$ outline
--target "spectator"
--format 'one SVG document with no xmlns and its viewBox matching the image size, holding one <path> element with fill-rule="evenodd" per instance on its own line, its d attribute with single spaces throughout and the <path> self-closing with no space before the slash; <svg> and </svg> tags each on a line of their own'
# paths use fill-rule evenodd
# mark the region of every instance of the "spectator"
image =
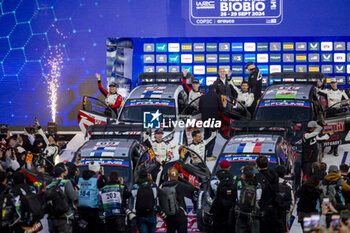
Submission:
<svg viewBox="0 0 350 233">
<path fill-rule="evenodd" d="M 268 168 L 268 161 L 267 157 L 261 155 L 256 159 L 257 167 L 259 172 L 256 176 L 257 180 L 262 186 L 262 195 L 259 201 L 259 206 L 263 217 L 261 218 L 260 225 L 261 232 L 278 232 L 276 225 L 277 219 L 277 211 L 275 203 L 276 195 L 278 188 L 279 179 L 276 173 Z"/>
<path fill-rule="evenodd" d="M 3 232 L 10 232 L 10 230 L 8 226 L 10 224 L 7 224 L 5 219 L 4 217 L 6 210 L 3 210 L 4 205 L 5 205 L 4 200 L 5 198 L 9 196 L 9 191 L 10 189 L 7 184 L 7 176 L 6 172 L 1 169 L 0 170 L 0 205 L 2 210 L 2 214 L 0 216 L 0 223 L 1 221 L 0 227 L 0 231 Z"/>
<path fill-rule="evenodd" d="M 156 209 L 157 203 L 157 187 L 153 184 L 151 175 L 147 173 L 146 169 L 141 169 L 138 175 L 138 179 L 132 190 L 132 194 L 134 199 L 134 210 L 133 210 L 136 214 L 136 222 L 139 232 L 140 233 L 154 233 L 156 229 L 157 220 L 156 213 L 157 207 Z"/>
<path fill-rule="evenodd" d="M 175 233 L 176 231 L 179 233 L 187 233 L 187 208 L 185 202 L 184 197 L 193 193 L 194 188 L 185 178 L 184 180 L 183 174 L 179 175 L 178 171 L 174 168 L 169 170 L 168 176 L 170 180 L 162 184 L 160 188 L 160 195 L 159 197 L 160 207 L 167 216 L 165 220 L 167 228 L 167 233 Z M 175 191 L 175 196 L 176 201 L 172 202 L 178 211 L 173 214 L 166 210 L 170 210 L 169 206 L 166 205 L 166 203 L 171 203 L 167 201 L 174 196 L 166 195 L 166 193 L 172 193 L 173 188 Z"/>
<path fill-rule="evenodd" d="M 342 179 L 346 182 L 346 184 L 350 185 L 350 181 L 349 166 L 346 164 L 341 164 L 339 168 L 340 168 L 341 175 Z M 344 197 L 345 201 L 346 204 L 350 204 L 350 193 L 343 190 L 342 193 Z"/>
<path fill-rule="evenodd" d="M 88 223 L 87 225 L 86 232 L 94 233 L 100 231 L 101 227 L 99 220 L 99 209 L 102 208 L 102 204 L 100 200 L 99 188 L 103 188 L 103 184 L 98 187 L 99 182 L 101 183 L 102 178 L 103 174 L 103 169 L 101 169 L 99 163 L 95 161 L 91 161 L 88 166 L 88 170 L 83 171 L 82 175 L 79 179 L 78 184 L 80 188 L 79 193 L 78 208 L 78 212 L 81 218 Z"/>
<path fill-rule="evenodd" d="M 279 165 L 275 169 L 276 172 L 279 178 L 279 188 L 276 200 L 276 202 L 278 205 L 278 218 L 279 232 L 286 232 L 288 228 L 289 230 L 290 224 L 290 217 L 293 211 L 295 199 L 294 201 L 294 194 L 292 186 L 288 181 L 285 176 L 286 176 L 286 170 L 284 166 Z"/>
<path fill-rule="evenodd" d="M 124 184 L 124 181 L 122 177 L 119 177 L 118 171 L 111 171 L 109 175 L 108 182 L 106 186 L 101 189 L 101 194 L 105 216 L 106 216 L 105 221 L 105 232 L 109 233 L 113 232 L 118 233 L 126 231 L 125 218 L 124 214 L 126 213 L 126 200 L 131 197 L 131 193 Z M 97 232 L 101 232 L 100 228 Z"/>
<path fill-rule="evenodd" d="M 323 180 L 325 175 L 328 174 L 326 173 L 324 174 L 322 170 L 321 169 L 321 163 L 319 162 L 313 162 L 312 165 L 312 174 L 310 175 L 318 177 L 321 180 Z"/>
<path fill-rule="evenodd" d="M 219 111 L 223 112 L 226 107 L 227 103 L 226 99 L 222 102 L 220 97 L 216 92 L 216 88 L 214 85 L 210 85 L 208 93 L 200 97 L 199 110 L 201 114 L 201 118 L 203 122 L 209 119 L 215 120 L 219 120 L 221 119 L 219 116 Z M 214 147 L 214 142 L 207 144 L 207 156 L 210 157 L 212 156 L 212 152 Z M 204 128 L 204 138 L 205 140 L 209 138 L 212 134 L 212 129 L 208 128 Z"/>
<path fill-rule="evenodd" d="M 253 233 L 266 232 L 260 230 L 259 211 L 259 207 L 258 203 L 261 199 L 262 191 L 260 185 L 255 178 L 254 168 L 247 166 L 243 168 L 243 173 L 240 179 L 235 183 L 234 188 L 234 194 L 236 202 L 236 210 L 237 216 L 236 223 L 235 227 L 236 233 Z"/>
<path fill-rule="evenodd" d="M 215 88 L 216 93 L 220 96 L 223 95 L 229 97 L 231 100 L 236 99 L 238 94 L 232 86 L 231 84 L 230 86 L 230 77 L 232 73 L 232 72 L 230 69 L 228 76 L 224 68 L 219 68 L 218 74 L 219 72 L 219 76 L 217 79 L 213 84 L 213 85 Z"/>
<path fill-rule="evenodd" d="M 234 195 L 233 191 L 234 187 L 233 186 L 235 179 L 230 172 L 230 163 L 226 160 L 222 160 L 219 164 L 219 170 L 216 174 L 211 181 L 211 189 L 214 195 L 212 207 L 211 207 L 210 211 L 213 215 L 213 225 L 215 229 L 219 232 L 229 232 L 230 228 L 232 228 L 233 224 L 231 224 L 229 218 L 230 212 L 234 205 Z"/>
<path fill-rule="evenodd" d="M 337 79 L 335 78 L 331 78 L 331 89 L 327 89 L 319 90 L 320 93 L 323 93 L 327 95 L 327 99 L 329 110 L 327 111 L 327 115 L 329 116 L 334 114 L 340 110 L 341 106 L 340 101 L 349 99 L 346 93 L 342 90 L 338 89 L 337 84 Z M 338 156 L 338 146 L 340 145 L 333 145 L 328 153 L 329 154 L 334 154 L 334 156 Z"/>
<path fill-rule="evenodd" d="M 119 107 L 121 106 L 122 100 L 122 96 L 117 93 L 117 84 L 113 82 L 109 84 L 109 92 L 102 87 L 101 79 L 101 75 L 97 73 L 95 74 L 98 81 L 98 86 L 101 93 L 106 97 L 105 100 L 106 105 L 116 112 Z M 104 112 L 108 115 L 110 115 L 112 114 L 107 111 Z"/>
<path fill-rule="evenodd" d="M 262 75 L 258 67 L 257 68 L 253 62 L 248 62 L 245 67 L 245 69 L 249 71 L 250 74 L 248 80 L 249 92 L 253 93 L 255 102 L 259 100 L 261 96 L 262 84 Z"/>
<path fill-rule="evenodd" d="M 302 224 L 303 223 L 303 219 L 305 216 L 309 216 L 313 213 L 317 213 L 318 212 L 317 205 L 319 203 L 320 199 L 321 190 L 317 187 L 319 187 L 321 183 L 319 179 L 315 176 L 310 176 L 306 181 L 301 187 L 297 190 L 296 195 L 299 199 L 299 201 L 297 205 L 297 210 L 299 222 Z"/>
<path fill-rule="evenodd" d="M 238 94 L 238 96 L 236 100 L 237 101 L 241 103 L 247 108 L 248 108 L 253 104 L 254 100 L 254 94 L 249 92 L 248 90 L 249 88 L 248 82 L 247 81 L 243 81 L 241 84 L 241 89 L 238 89 L 231 79 L 231 84 Z"/>
<path fill-rule="evenodd" d="M 308 131 L 303 135 L 302 142 L 302 168 L 304 175 L 304 177 L 308 178 L 311 175 L 312 171 L 312 163 L 317 161 L 318 159 L 318 148 L 317 141 L 326 140 L 330 137 L 329 136 L 333 134 L 332 132 L 328 134 L 325 134 L 321 136 L 320 135 L 322 131 L 322 126 L 318 125 L 316 121 L 309 121 L 307 127 L 308 125 Z"/>
<path fill-rule="evenodd" d="M 63 168 L 57 166 L 53 169 L 52 173 L 54 177 L 53 181 L 46 188 L 46 194 L 50 189 L 54 189 L 57 186 L 63 191 L 64 197 L 61 205 L 66 204 L 68 205 L 68 210 L 61 215 L 58 216 L 54 213 L 57 213 L 56 208 L 59 207 L 57 203 L 53 203 L 52 209 L 53 210 L 49 211 L 48 220 L 49 229 L 50 233 L 72 233 L 72 224 L 74 217 L 72 211 L 74 207 L 72 204 L 78 200 L 78 192 L 74 188 L 72 183 L 68 180 L 63 177 L 67 176 L 67 171 Z"/>
</svg>

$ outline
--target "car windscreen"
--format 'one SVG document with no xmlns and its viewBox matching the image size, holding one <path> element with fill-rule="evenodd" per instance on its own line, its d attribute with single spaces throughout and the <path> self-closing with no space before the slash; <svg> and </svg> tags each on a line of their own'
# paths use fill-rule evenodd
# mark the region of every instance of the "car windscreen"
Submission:
<svg viewBox="0 0 350 233">
<path fill-rule="evenodd" d="M 131 180 L 130 173 L 130 166 L 129 168 L 130 163 L 127 161 L 98 161 L 103 168 L 105 177 L 109 177 L 110 172 L 112 171 L 116 171 L 118 172 L 120 177 L 123 177 L 125 183 L 134 182 Z M 83 171 L 88 170 L 88 164 L 92 161 L 90 160 L 83 160 L 78 166 L 80 172 L 80 176 L 82 176 Z"/>
<path fill-rule="evenodd" d="M 309 122 L 312 118 L 312 113 L 310 103 L 301 101 L 274 101 L 276 100 L 271 101 L 261 102 L 258 107 L 255 117 L 256 120 L 277 121 L 283 121 L 304 122 Z"/>
<path fill-rule="evenodd" d="M 175 119 L 176 115 L 175 104 L 174 100 L 149 99 L 132 99 L 127 101 L 125 104 L 122 112 L 119 119 L 121 121 L 128 122 L 143 123 L 144 112 L 157 112 L 157 109 L 162 115 L 163 119 Z"/>
<path fill-rule="evenodd" d="M 242 173 L 241 174 L 241 169 L 245 166 L 247 166 L 249 162 L 255 162 L 255 161 L 258 156 L 259 155 L 249 154 L 248 155 L 242 154 L 229 154 L 227 155 L 222 156 L 224 157 L 220 157 L 219 162 L 223 160 L 226 160 L 230 162 L 230 172 L 233 176 L 237 176 L 240 177 Z M 264 155 L 268 158 L 269 162 L 268 168 L 273 169 L 279 164 L 277 164 L 277 160 L 276 158 L 271 156 L 272 155 Z M 215 174 L 216 174 L 219 169 L 219 167 L 217 164 L 214 175 Z"/>
</svg>

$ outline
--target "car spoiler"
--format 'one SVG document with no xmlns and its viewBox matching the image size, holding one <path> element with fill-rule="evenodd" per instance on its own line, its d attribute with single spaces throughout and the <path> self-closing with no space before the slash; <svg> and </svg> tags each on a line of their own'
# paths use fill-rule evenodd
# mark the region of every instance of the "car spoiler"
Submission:
<svg viewBox="0 0 350 233">
<path fill-rule="evenodd" d="M 269 80 L 267 81 L 271 84 L 290 83 L 296 84 L 294 83 L 307 84 L 311 84 L 315 86 L 317 86 L 317 81 L 326 79 L 326 77 L 323 73 L 317 72 L 280 72 L 276 73 L 273 73 L 269 75 Z"/>
<path fill-rule="evenodd" d="M 293 134 L 294 132 L 294 125 L 292 121 L 259 121 L 251 120 L 249 121 L 233 121 L 230 126 L 231 128 L 232 135 L 231 136 L 244 133 L 245 135 L 248 131 L 248 133 L 260 134 L 277 134 L 281 135 L 285 137 L 289 134 Z"/>
<path fill-rule="evenodd" d="M 114 124 L 112 125 L 93 125 L 89 126 L 87 131 L 88 131 L 91 136 L 91 139 L 95 139 L 114 138 L 120 138 L 133 139 L 140 140 L 143 130 L 143 128 L 141 124 Z"/>
<path fill-rule="evenodd" d="M 147 84 L 163 83 L 172 84 L 170 83 L 177 84 L 182 84 L 183 73 L 179 72 L 148 72 L 146 73 L 142 73 L 138 76 L 137 83 L 138 85 L 139 81 L 141 81 L 140 85 Z"/>
</svg>

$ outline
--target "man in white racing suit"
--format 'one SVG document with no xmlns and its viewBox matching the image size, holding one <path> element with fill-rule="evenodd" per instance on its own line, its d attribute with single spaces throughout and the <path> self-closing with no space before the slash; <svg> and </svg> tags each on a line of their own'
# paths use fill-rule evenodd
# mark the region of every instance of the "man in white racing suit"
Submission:
<svg viewBox="0 0 350 233">
<path fill-rule="evenodd" d="M 235 84 L 234 85 L 232 78 L 230 82 L 231 84 L 238 94 L 237 101 L 241 102 L 244 106 L 248 108 L 249 107 L 253 104 L 254 100 L 254 94 L 249 92 L 248 90 L 249 88 L 248 82 L 247 81 L 243 81 L 241 84 L 241 89 L 237 88 Z"/>
<path fill-rule="evenodd" d="M 188 95 L 188 104 L 190 104 L 193 100 L 198 99 L 192 103 L 191 108 L 192 106 L 195 110 L 199 110 L 199 99 L 198 97 L 202 96 L 202 94 L 199 89 L 200 83 L 198 79 L 193 78 L 193 75 L 189 73 L 188 72 L 185 68 L 182 69 L 183 75 L 183 77 L 182 82 L 184 90 Z M 187 79 L 192 79 L 192 89 L 187 83 Z"/>
<path fill-rule="evenodd" d="M 331 111 L 329 111 L 329 114 L 332 114 L 332 109 L 336 111 L 336 110 L 341 108 L 341 106 L 339 102 L 343 100 L 347 100 L 349 99 L 346 93 L 342 90 L 338 89 L 337 85 L 337 81 L 336 78 L 331 78 L 331 89 L 319 89 L 319 92 L 322 93 L 326 94 L 327 96 L 328 107 L 331 107 Z M 338 156 L 338 145 L 333 145 L 328 153 L 329 154 L 334 154 L 334 156 Z"/>
<path fill-rule="evenodd" d="M 202 138 L 201 134 L 199 130 L 194 130 L 192 133 L 192 138 L 193 140 L 191 144 L 189 144 L 188 148 L 192 150 L 198 154 L 198 157 L 199 155 L 205 164 L 206 161 L 206 145 L 212 141 L 216 136 L 216 131 L 213 131 L 208 139 L 202 140 Z M 193 161 L 195 163 L 200 163 L 200 160 L 194 158 Z M 185 146 L 183 145 L 179 147 L 181 149 Z"/>
</svg>

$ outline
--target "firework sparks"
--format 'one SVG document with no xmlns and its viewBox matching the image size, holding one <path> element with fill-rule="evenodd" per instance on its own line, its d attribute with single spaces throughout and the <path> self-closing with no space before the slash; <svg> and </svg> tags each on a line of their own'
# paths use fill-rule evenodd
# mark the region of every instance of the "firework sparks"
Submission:
<svg viewBox="0 0 350 233">
<path fill-rule="evenodd" d="M 60 48 L 61 47 L 55 46 L 54 48 L 49 51 L 49 55 L 45 64 L 45 65 L 48 69 L 48 73 L 45 76 L 48 85 L 49 105 L 52 121 L 55 122 L 56 120 L 57 108 L 57 104 L 59 83 L 59 79 L 61 76 L 61 71 L 63 67 L 63 54 Z"/>
</svg>

